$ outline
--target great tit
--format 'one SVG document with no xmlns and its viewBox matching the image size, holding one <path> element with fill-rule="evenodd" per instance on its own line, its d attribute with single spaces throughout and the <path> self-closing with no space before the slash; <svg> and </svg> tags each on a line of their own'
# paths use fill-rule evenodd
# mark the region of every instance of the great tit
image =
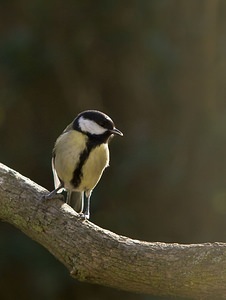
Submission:
<svg viewBox="0 0 226 300">
<path fill-rule="evenodd" d="M 99 181 L 105 168 L 109 165 L 109 152 L 108 143 L 110 138 L 115 134 L 123 136 L 123 133 L 115 127 L 114 123 L 110 117 L 100 111 L 94 110 L 86 110 L 88 111 L 81 112 L 56 140 L 52 155 L 52 167 L 55 189 L 44 198 L 49 198 L 65 189 L 67 192 L 67 198 L 66 202 L 70 205 L 86 219 L 89 219 L 90 215 L 90 198 L 93 190 Z M 83 214 L 84 202 L 84 197 L 87 201 L 87 205 Z"/>
</svg>

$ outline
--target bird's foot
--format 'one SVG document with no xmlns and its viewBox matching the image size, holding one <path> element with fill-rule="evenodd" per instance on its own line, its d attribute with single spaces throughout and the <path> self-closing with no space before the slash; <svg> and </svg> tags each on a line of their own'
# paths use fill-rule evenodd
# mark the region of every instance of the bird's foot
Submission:
<svg viewBox="0 0 226 300">
<path fill-rule="evenodd" d="M 85 213 L 79 213 L 79 217 L 84 220 L 89 220 L 90 216 L 89 214 Z"/>
<path fill-rule="evenodd" d="M 53 193 L 52 192 L 48 194 L 42 196 L 40 200 L 44 202 L 44 201 L 49 200 L 54 198 L 58 198 L 59 200 L 64 201 L 64 196 L 61 194 L 59 194 Z"/>
</svg>

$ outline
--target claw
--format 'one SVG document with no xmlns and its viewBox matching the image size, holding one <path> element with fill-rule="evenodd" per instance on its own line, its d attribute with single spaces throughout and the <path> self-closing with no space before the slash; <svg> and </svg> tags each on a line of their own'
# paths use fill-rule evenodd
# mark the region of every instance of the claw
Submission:
<svg viewBox="0 0 226 300">
<path fill-rule="evenodd" d="M 89 220 L 89 217 L 91 217 L 87 214 L 83 213 L 79 213 L 79 217 L 84 220 Z"/>
</svg>

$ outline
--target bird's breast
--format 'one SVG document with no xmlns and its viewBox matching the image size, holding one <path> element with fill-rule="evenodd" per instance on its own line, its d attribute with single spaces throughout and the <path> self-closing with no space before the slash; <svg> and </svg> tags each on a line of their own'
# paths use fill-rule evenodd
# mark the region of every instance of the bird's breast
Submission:
<svg viewBox="0 0 226 300">
<path fill-rule="evenodd" d="M 56 141 L 55 149 L 55 153 L 54 166 L 58 176 L 64 183 L 66 189 L 72 189 L 70 182 L 73 176 L 74 171 L 79 162 L 81 152 L 86 148 L 86 144 L 87 140 L 83 134 L 75 130 L 71 130 L 62 134 Z"/>
<path fill-rule="evenodd" d="M 74 130 L 63 133 L 56 142 L 55 149 L 55 153 L 54 166 L 58 176 L 63 183 L 65 188 L 69 190 L 84 191 L 88 191 L 93 189 L 99 181 L 104 170 L 109 164 L 109 153 L 108 144 L 104 143 L 99 145 L 89 144 L 89 140 L 88 137 L 77 131 Z"/>
<path fill-rule="evenodd" d="M 108 145 L 109 144 L 105 143 L 95 147 L 91 150 L 89 155 L 82 168 L 82 173 L 81 182 L 79 188 L 80 190 L 89 191 L 87 190 L 92 190 L 96 185 L 100 179 L 104 170 L 109 164 L 109 152 Z"/>
</svg>

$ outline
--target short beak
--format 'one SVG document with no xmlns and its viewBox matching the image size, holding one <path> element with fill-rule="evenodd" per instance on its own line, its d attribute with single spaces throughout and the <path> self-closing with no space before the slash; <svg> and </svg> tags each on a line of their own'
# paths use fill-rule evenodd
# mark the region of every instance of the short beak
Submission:
<svg viewBox="0 0 226 300">
<path fill-rule="evenodd" d="M 117 134 L 118 135 L 123 136 L 123 133 L 119 130 L 117 128 L 113 128 L 110 132 L 113 134 Z"/>
</svg>

